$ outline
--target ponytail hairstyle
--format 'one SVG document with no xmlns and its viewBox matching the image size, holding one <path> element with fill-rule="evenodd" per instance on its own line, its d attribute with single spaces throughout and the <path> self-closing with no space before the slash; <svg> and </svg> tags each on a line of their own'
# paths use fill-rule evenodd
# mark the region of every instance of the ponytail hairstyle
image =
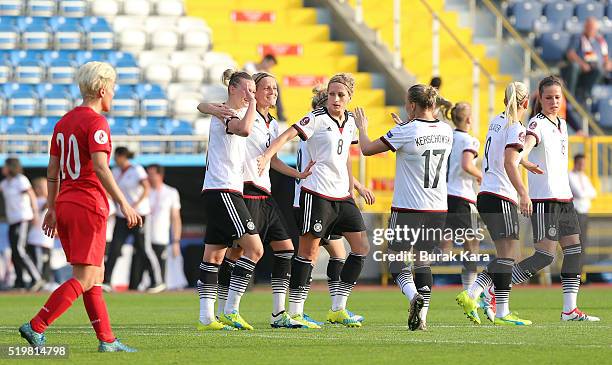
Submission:
<svg viewBox="0 0 612 365">
<path fill-rule="evenodd" d="M 457 128 L 464 125 L 464 124 L 471 114 L 472 110 L 470 104 L 466 102 L 459 102 L 452 107 L 450 111 L 450 118 Z"/>
<path fill-rule="evenodd" d="M 323 85 L 319 84 L 320 85 L 317 85 L 312 89 L 313 95 L 311 103 L 311 107 L 313 110 L 316 109 L 324 107 L 326 105 L 328 98 L 327 91 L 325 87 Z"/>
<path fill-rule="evenodd" d="M 423 109 L 428 110 L 433 110 L 436 105 L 436 101 L 438 97 L 438 92 L 434 87 L 421 84 L 416 84 L 409 88 L 407 94 L 408 101 L 416 104 Z"/>
<path fill-rule="evenodd" d="M 221 82 L 229 88 L 231 86 L 238 87 L 241 79 L 252 80 L 254 79 L 247 72 L 241 71 L 235 71 L 232 69 L 226 69 L 222 75 Z"/>
<path fill-rule="evenodd" d="M 350 98 L 353 98 L 352 97 L 354 93 L 355 82 L 354 78 L 351 74 L 347 73 L 342 73 L 334 75 L 328 82 L 327 88 L 329 88 L 329 85 L 333 83 L 339 83 L 345 86 L 348 92 Z"/>
<path fill-rule="evenodd" d="M 518 116 L 518 110 L 523 102 L 528 98 L 529 94 L 528 88 L 525 84 L 521 82 L 516 81 L 512 82 L 506 87 L 505 92 L 504 104 L 506 105 L 505 114 L 509 121 L 509 125 L 515 122 L 520 122 Z"/>
</svg>

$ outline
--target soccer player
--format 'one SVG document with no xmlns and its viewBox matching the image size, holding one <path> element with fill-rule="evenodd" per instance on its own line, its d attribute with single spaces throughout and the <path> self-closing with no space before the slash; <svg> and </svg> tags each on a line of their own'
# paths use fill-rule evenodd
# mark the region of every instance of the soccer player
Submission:
<svg viewBox="0 0 612 365">
<path fill-rule="evenodd" d="M 149 196 L 151 207 L 151 224 L 149 225 L 151 238 L 152 248 L 154 252 L 160 268 L 162 280 L 161 285 L 149 289 L 149 293 L 158 293 L 166 289 L 163 279 L 165 275 L 165 266 L 168 246 L 171 244 L 171 249 L 173 257 L 180 256 L 180 240 L 182 232 L 182 224 L 180 211 L 181 207 L 179 192 L 174 188 L 164 183 L 165 168 L 157 164 L 152 164 L 147 167 L 148 180 L 151 187 Z M 172 240 L 170 240 L 170 234 L 172 234 Z M 150 271 L 150 276 L 154 275 Z"/>
<path fill-rule="evenodd" d="M 519 227 L 517 205 L 524 216 L 531 216 L 532 204 L 520 175 L 519 163 L 535 174 L 543 172 L 535 165 L 521 159 L 525 141 L 526 130 L 521 120 L 529 105 L 529 94 L 527 86 L 520 82 L 512 82 L 506 87 L 504 102 L 506 110 L 491 120 L 486 138 L 482 168 L 484 173 L 480 192 L 477 198 L 477 208 L 496 246 L 497 256 L 488 266 L 486 272 L 479 273 L 474 284 L 459 294 L 456 299 L 469 319 L 475 323 L 480 324 L 480 319 L 477 312 L 477 300 L 486 288 L 493 284 L 496 297 L 496 314 L 493 322 L 497 325 L 530 325 L 531 321 L 519 318 L 515 313 L 510 312 L 509 301 L 514 261 L 513 253 L 519 238 Z"/>
<path fill-rule="evenodd" d="M 137 290 L 145 269 L 151 273 L 151 289 L 158 290 L 163 288 L 163 278 L 159 263 L 152 247 L 149 227 L 151 223 L 149 218 L 151 211 L 149 199 L 150 187 L 145 169 L 140 165 L 130 161 L 135 154 L 125 147 L 116 147 L 114 157 L 116 165 L 112 170 L 114 178 L 131 206 L 135 207 L 136 211 L 143 219 L 143 227 L 128 228 L 120 211 L 117 212 L 114 232 L 106 262 L 105 283 L 109 286 L 116 260 L 121 256 L 121 248 L 129 236 L 133 237 L 133 250 L 129 284 L 129 290 Z"/>
<path fill-rule="evenodd" d="M 108 165 L 111 149 L 110 129 L 101 113 L 110 111 L 116 75 L 109 63 L 89 62 L 80 67 L 76 76 L 83 100 L 82 104 L 67 113 L 55 126 L 51 143 L 49 164 L 47 172 L 48 188 L 48 210 L 43 222 L 43 229 L 48 236 L 54 237 L 56 230 L 67 258 L 73 267 L 73 277 L 57 288 L 34 318 L 20 327 L 18 332 L 33 346 L 44 346 L 46 341 L 44 331 L 82 295 L 85 307 L 92 325 L 100 342 L 98 352 L 137 351 L 121 343 L 113 334 L 101 286 L 104 274 L 103 263 L 108 212 L 107 190 L 118 204 L 129 228 L 142 225 L 142 219 L 130 205 L 116 184 Z"/>
<path fill-rule="evenodd" d="M 235 72 L 228 68 L 223 74 L 223 81 L 228 87 L 227 107 L 234 110 L 235 115 L 222 121 L 212 118 L 210 128 L 205 177 L 203 186 L 204 206 L 208 219 L 204 241 L 205 247 L 200 269 L 200 277 L 196 285 L 200 300 L 200 318 L 197 326 L 198 330 L 233 330 L 238 329 L 253 330 L 252 326 L 243 319 L 239 312 L 240 301 L 248 285 L 256 264 L 263 254 L 263 246 L 253 218 L 248 210 L 243 197 L 243 172 L 246 156 L 247 137 L 252 133 L 256 114 L 255 84 L 251 76 L 245 72 Z M 234 240 L 245 251 L 236 262 L 231 272 L 228 295 L 223 313 L 217 321 L 214 309 L 217 292 L 219 266 L 222 262 L 228 247 L 232 247 Z"/>
<path fill-rule="evenodd" d="M 2 172 L 5 178 L 0 183 L 0 190 L 4 196 L 6 218 L 9 225 L 8 236 L 11 248 L 11 259 L 14 267 L 16 278 L 13 288 L 20 289 L 26 288 L 23 278 L 24 269 L 28 273 L 33 282 L 30 283 L 30 289 L 37 292 L 44 284 L 39 271 L 26 251 L 26 242 L 30 225 L 39 221 L 38 213 L 38 209 L 36 205 L 36 198 L 29 180 L 24 174 L 19 159 L 15 158 L 7 158 L 3 167 Z"/>
<path fill-rule="evenodd" d="M 347 300 L 361 272 L 369 246 L 362 216 L 352 197 L 353 181 L 349 156 L 349 147 L 351 143 L 358 143 L 354 116 L 345 109 L 354 92 L 354 78 L 348 74 L 337 74 L 330 79 L 327 88 L 328 97 L 327 106 L 313 111 L 278 137 L 258 159 L 258 173 L 262 174 L 271 158 L 290 140 L 298 136 L 305 141 L 312 161 L 315 161 L 311 175 L 305 179 L 301 188 L 300 204 L 303 222 L 298 251 L 292 262 L 289 292 L 289 314 L 295 319 L 303 321 L 304 307 L 312 269 L 312 262 L 318 253 L 320 240 L 330 232 L 340 232 L 349 241 L 351 251 L 342 269 L 336 298 L 328 314 L 328 320 L 333 323 L 339 323 L 349 327 L 360 327 L 361 323 L 349 315 L 346 309 Z M 321 328 L 313 324 L 308 328 Z"/>
<path fill-rule="evenodd" d="M 436 233 L 445 223 L 447 207 L 447 197 L 446 174 L 448 158 L 453 145 L 453 132 L 449 125 L 436 119 L 434 115 L 437 92 L 433 87 L 417 84 L 408 89 L 405 106 L 410 121 L 399 124 L 377 140 L 371 141 L 367 135 L 368 121 L 362 109 L 356 109 L 356 120 L 359 131 L 361 151 L 364 155 L 369 156 L 388 151 L 397 152 L 396 165 L 396 180 L 392 204 L 389 228 L 406 227 L 413 230 L 420 229 L 427 233 L 421 235 L 412 242 L 404 237 L 395 237 L 389 246 L 390 253 L 409 252 L 414 245 L 414 280 L 409 266 L 403 261 L 390 262 L 390 270 L 395 280 L 410 302 L 410 310 L 408 324 L 410 330 L 426 330 L 427 315 L 433 281 L 428 255 L 441 240 L 441 232 Z"/>
<path fill-rule="evenodd" d="M 600 321 L 598 317 L 588 315 L 577 308 L 577 299 L 580 281 L 582 246 L 580 240 L 580 230 L 577 215 L 572 202 L 573 196 L 569 185 L 568 168 L 568 134 L 566 121 L 558 116 L 559 109 L 562 99 L 562 82 L 557 76 L 550 76 L 541 80 L 538 87 L 539 101 L 538 105 L 539 112 L 528 123 L 524 148 L 531 162 L 541 167 L 545 171 L 542 175 L 530 174 L 528 179 L 529 183 L 529 194 L 534 206 L 534 213 L 531 218 L 532 222 L 535 251 L 533 255 L 521 261 L 514 267 L 512 281 L 513 285 L 527 281 L 539 271 L 553 262 L 557 243 L 562 247 L 563 261 L 561 269 L 561 280 L 563 292 L 563 309 L 561 313 L 561 321 Z"/>
</svg>

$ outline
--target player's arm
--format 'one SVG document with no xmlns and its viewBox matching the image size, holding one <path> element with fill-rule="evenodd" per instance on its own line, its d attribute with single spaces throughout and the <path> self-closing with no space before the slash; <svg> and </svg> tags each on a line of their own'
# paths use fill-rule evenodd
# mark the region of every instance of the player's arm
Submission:
<svg viewBox="0 0 612 365">
<path fill-rule="evenodd" d="M 142 219 L 129 204 L 117 184 L 108 165 L 108 157 L 107 152 L 101 151 L 91 153 L 91 156 L 94 170 L 98 178 L 106 190 L 111 196 L 114 201 L 117 202 L 128 223 L 128 227 L 132 228 L 137 225 L 142 227 Z"/>
<path fill-rule="evenodd" d="M 533 163 L 528 160 L 528 156 L 532 149 L 537 145 L 537 141 L 536 137 L 532 134 L 528 133 L 525 138 L 525 142 L 524 144 L 523 151 L 520 163 L 524 168 L 533 173 L 538 174 L 543 174 L 544 171 L 536 164 Z"/>
<path fill-rule="evenodd" d="M 253 124 L 255 119 L 256 113 L 256 101 L 253 93 L 246 89 L 242 86 L 243 91 L 246 99 L 250 102 L 246 113 L 242 119 L 236 117 L 226 120 L 226 129 L 228 133 L 235 134 L 242 137 L 247 137 L 251 132 Z"/>
<path fill-rule="evenodd" d="M 136 202 L 132 205 L 134 208 L 138 207 L 141 202 L 149 196 L 150 189 L 150 185 L 147 179 L 145 178 L 140 180 L 139 184 L 143 187 L 143 191 L 142 193 Z"/>
<path fill-rule="evenodd" d="M 25 193 L 29 196 L 30 203 L 33 213 L 33 222 L 38 222 L 39 220 L 37 202 L 36 196 L 32 187 L 29 187 L 26 191 Z"/>
<path fill-rule="evenodd" d="M 382 138 L 374 141 L 370 140 L 367 134 L 367 130 L 368 122 L 367 118 L 362 108 L 356 108 L 354 113 L 356 125 L 359 130 L 359 142 L 361 150 L 364 156 L 369 156 L 384 152 L 390 150 L 389 146 L 385 144 Z"/>
<path fill-rule="evenodd" d="M 47 204 L 48 207 L 47 212 L 44 218 L 42 228 L 45 235 L 52 238 L 55 236 L 56 220 L 55 205 L 57 196 L 59 192 L 60 182 L 59 173 L 60 175 L 60 168 L 59 157 L 55 155 L 51 155 L 49 161 L 47 171 L 47 187 L 48 191 Z"/>
<path fill-rule="evenodd" d="M 528 191 L 526 187 L 523 183 L 518 165 L 520 160 L 520 149 L 518 149 L 514 146 L 506 146 L 504 153 L 504 167 L 509 179 L 519 195 L 520 210 L 523 215 L 530 216 L 532 211 L 532 204 L 528 194 Z"/>
<path fill-rule="evenodd" d="M 272 158 L 270 162 L 271 168 L 280 173 L 287 176 L 298 179 L 304 179 L 312 174 L 310 170 L 313 165 L 314 165 L 315 161 L 310 161 L 308 165 L 305 168 L 303 172 L 298 171 L 298 170 L 291 167 L 286 164 L 275 154 Z"/>
<path fill-rule="evenodd" d="M 354 194 L 353 192 L 355 188 L 354 183 L 354 179 L 352 171 L 352 163 L 350 153 L 347 159 L 347 170 L 349 178 L 349 192 L 352 198 L 353 196 L 354 198 Z"/>
<path fill-rule="evenodd" d="M 366 203 L 366 204 L 370 205 L 374 204 L 375 200 L 375 196 L 373 192 L 369 189 L 356 178 L 353 175 L 353 182 L 355 190 L 359 193 L 359 195 L 363 197 Z"/>
<path fill-rule="evenodd" d="M 197 107 L 198 111 L 204 114 L 209 114 L 215 116 L 222 121 L 230 118 L 237 117 L 235 111 L 231 109 L 226 105 L 222 103 L 200 103 Z"/>
<path fill-rule="evenodd" d="M 472 163 L 476 156 L 474 152 L 469 150 L 465 150 L 462 155 L 461 166 L 464 171 L 475 178 L 479 183 L 482 181 L 482 174 L 480 170 Z"/>
<path fill-rule="evenodd" d="M 180 208 L 172 208 L 171 213 L 171 223 L 173 235 L 172 244 L 172 250 L 174 257 L 179 256 L 180 252 L 180 240 L 182 233 L 182 221 L 180 213 Z"/>
<path fill-rule="evenodd" d="M 267 164 L 287 142 L 298 136 L 298 129 L 291 127 L 293 128 L 289 128 L 284 132 L 277 138 L 273 140 L 271 144 L 263 154 L 257 158 L 259 174 L 261 175 L 265 169 Z"/>
</svg>

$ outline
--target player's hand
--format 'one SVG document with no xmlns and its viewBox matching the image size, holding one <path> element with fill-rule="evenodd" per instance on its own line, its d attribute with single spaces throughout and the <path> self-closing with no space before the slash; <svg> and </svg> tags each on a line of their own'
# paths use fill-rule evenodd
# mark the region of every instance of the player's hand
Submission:
<svg viewBox="0 0 612 365">
<path fill-rule="evenodd" d="M 375 197 L 374 193 L 370 189 L 363 187 L 360 189 L 356 189 L 359 194 L 359 195 L 363 197 L 367 205 L 371 205 L 375 203 Z"/>
<path fill-rule="evenodd" d="M 258 172 L 260 176 L 263 175 L 264 171 L 265 171 L 266 167 L 270 161 L 270 158 L 266 156 L 266 154 L 265 153 L 257 157 L 258 171 Z"/>
<path fill-rule="evenodd" d="M 42 228 L 45 235 L 51 238 L 54 238 L 56 233 L 56 226 L 57 222 L 56 217 L 56 213 L 54 209 L 49 209 L 46 214 L 43 221 Z"/>
<path fill-rule="evenodd" d="M 404 123 L 400 117 L 396 114 L 395 113 L 391 113 L 391 116 L 393 120 L 396 125 L 399 125 Z"/>
<path fill-rule="evenodd" d="M 133 228 L 137 226 L 140 227 L 143 225 L 142 218 L 136 211 L 135 209 L 128 204 L 125 204 L 120 206 L 121 211 L 125 217 L 126 221 L 127 219 L 127 224 L 128 228 Z"/>
<path fill-rule="evenodd" d="M 255 96 L 254 92 L 251 92 L 246 86 L 245 87 L 246 83 L 242 83 L 244 84 L 241 86 L 244 96 L 244 99 L 248 101 L 250 103 L 254 103 L 255 101 Z"/>
<path fill-rule="evenodd" d="M 316 162 L 311 160 L 302 172 L 298 173 L 298 174 L 297 178 L 301 180 L 306 178 L 312 174 L 311 170 L 312 166 L 314 166 L 315 163 Z"/>
<path fill-rule="evenodd" d="M 180 248 L 180 243 L 178 242 L 173 242 L 172 247 L 172 253 L 173 257 L 177 257 L 181 255 Z"/>
<path fill-rule="evenodd" d="M 209 106 L 210 111 L 209 109 L 210 114 L 218 118 L 219 120 L 224 121 L 232 118 L 237 117 L 237 115 L 235 111 L 227 106 L 227 105 L 220 103 L 210 103 Z"/>
<path fill-rule="evenodd" d="M 544 172 L 538 165 L 533 163 L 529 161 L 523 161 L 523 167 L 532 173 L 537 174 L 544 174 Z"/>
<path fill-rule="evenodd" d="M 519 205 L 521 214 L 522 214 L 526 217 L 530 217 L 532 214 L 532 204 L 531 200 L 528 195 L 529 194 L 519 195 Z"/>
<path fill-rule="evenodd" d="M 354 112 L 355 118 L 355 122 L 358 129 L 366 131 L 368 126 L 368 121 L 364 111 L 362 107 L 357 107 Z"/>
<path fill-rule="evenodd" d="M 479 175 L 475 177 L 476 181 L 478 185 L 481 185 L 483 178 L 482 174 L 479 174 Z"/>
</svg>

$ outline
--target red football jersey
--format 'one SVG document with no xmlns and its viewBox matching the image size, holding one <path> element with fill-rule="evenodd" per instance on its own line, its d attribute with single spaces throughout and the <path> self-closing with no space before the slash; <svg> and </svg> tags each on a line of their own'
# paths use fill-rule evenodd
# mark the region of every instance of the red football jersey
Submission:
<svg viewBox="0 0 612 365">
<path fill-rule="evenodd" d="M 109 125 L 104 117 L 88 107 L 76 107 L 63 116 L 54 128 L 53 136 L 51 141 L 50 154 L 60 158 L 60 191 L 56 202 L 69 202 L 83 206 L 97 214 L 108 216 L 109 207 L 106 192 L 94 171 L 91 153 L 105 151 L 108 155 L 107 163 L 110 159 L 111 149 L 111 142 Z"/>
</svg>

